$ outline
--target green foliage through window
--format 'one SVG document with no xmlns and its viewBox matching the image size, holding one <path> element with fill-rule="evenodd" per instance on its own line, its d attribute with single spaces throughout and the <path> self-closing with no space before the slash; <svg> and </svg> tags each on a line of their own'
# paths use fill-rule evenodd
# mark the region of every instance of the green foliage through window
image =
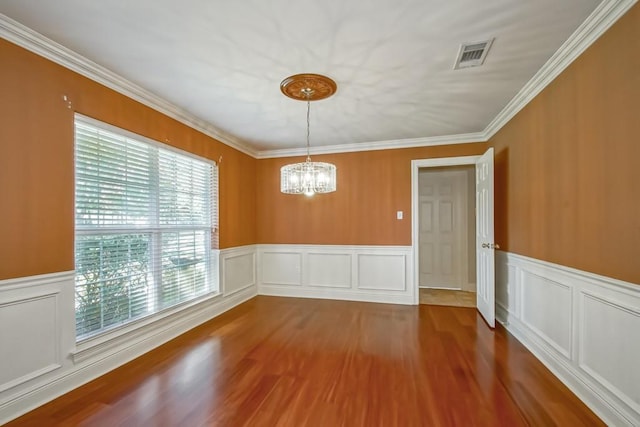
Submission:
<svg viewBox="0 0 640 427">
<path fill-rule="evenodd" d="M 124 131 L 119 131 L 84 118 L 77 117 L 76 122 L 76 336 L 82 338 L 214 291 L 210 261 L 211 235 L 216 220 L 217 176 L 214 164 L 154 143 L 141 142 Z"/>
</svg>

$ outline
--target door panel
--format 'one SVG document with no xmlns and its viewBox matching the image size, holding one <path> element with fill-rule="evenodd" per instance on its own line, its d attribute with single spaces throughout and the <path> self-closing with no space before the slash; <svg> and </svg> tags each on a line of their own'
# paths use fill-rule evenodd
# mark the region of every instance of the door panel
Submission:
<svg viewBox="0 0 640 427">
<path fill-rule="evenodd" d="M 467 249 L 465 245 L 467 229 L 466 220 L 466 196 L 467 188 L 465 171 L 444 171 L 420 171 L 419 182 L 419 270 L 419 285 L 425 287 L 460 289 L 467 283 L 466 277 Z"/>
<path fill-rule="evenodd" d="M 432 231 L 433 217 L 433 203 L 428 201 L 420 203 L 420 232 L 429 233 Z"/>
<path fill-rule="evenodd" d="M 476 248 L 477 270 L 477 308 L 490 327 L 495 327 L 495 279 L 494 224 L 494 195 L 493 148 L 490 148 L 478 161 L 476 165 Z"/>
<path fill-rule="evenodd" d="M 440 233 L 449 233 L 453 232 L 453 228 L 454 218 L 453 220 L 454 208 L 452 201 L 442 201 L 439 206 L 440 208 L 439 217 Z"/>
<path fill-rule="evenodd" d="M 446 243 L 441 245 L 440 259 L 441 263 L 441 270 L 444 275 L 449 276 L 455 273 L 453 267 L 454 262 L 453 245 Z"/>
<path fill-rule="evenodd" d="M 420 262 L 420 273 L 429 276 L 433 274 L 433 261 L 434 257 L 433 250 L 433 244 L 429 243 L 420 245 L 420 255 L 421 253 Z"/>
</svg>

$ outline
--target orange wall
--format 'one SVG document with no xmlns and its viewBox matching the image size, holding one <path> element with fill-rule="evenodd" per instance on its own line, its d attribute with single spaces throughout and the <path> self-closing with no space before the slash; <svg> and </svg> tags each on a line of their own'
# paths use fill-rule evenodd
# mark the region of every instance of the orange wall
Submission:
<svg viewBox="0 0 640 427">
<path fill-rule="evenodd" d="M 217 161 L 222 156 L 219 172 L 220 192 L 220 248 L 255 243 L 255 194 L 252 185 L 255 181 L 255 159 L 250 157 L 120 94 L 8 42 L 0 38 L 0 170 L 0 279 L 71 270 L 74 266 L 73 247 L 74 229 L 74 154 L 73 117 L 74 111 Z M 74 109 L 68 109 L 62 98 L 66 94 L 72 102 Z"/>
<path fill-rule="evenodd" d="M 311 197 L 281 194 L 279 190 L 279 168 L 287 163 L 303 161 L 303 157 L 259 160 L 257 174 L 257 227 L 258 243 L 283 244 L 389 245 L 411 245 L 411 160 L 481 154 L 488 148 L 486 143 L 479 143 L 407 149 L 387 150 L 312 156 L 312 160 L 333 162 L 337 167 L 337 192 L 317 195 Z M 399 209 L 404 212 L 404 220 L 396 220 L 396 213 Z"/>
<path fill-rule="evenodd" d="M 640 284 L 640 54 L 640 5 L 636 5 L 498 133 L 489 141 L 496 148 L 496 232 L 497 242 L 508 251 Z"/>
<path fill-rule="evenodd" d="M 0 279 L 73 269 L 73 114 L 61 100 L 62 94 L 71 97 L 75 111 L 216 160 L 223 155 L 220 171 L 220 248 L 256 243 L 391 245 L 411 245 L 410 160 L 417 159 L 481 154 L 488 144 L 471 144 L 313 156 L 315 160 L 333 161 L 338 167 L 338 192 L 309 198 L 279 193 L 279 167 L 302 158 L 255 160 L 119 94 L 0 39 L 0 141 Z M 496 151 L 496 240 L 504 250 L 640 284 L 640 151 L 640 56 L 632 54 L 640 51 L 640 6 L 636 5 L 586 52 L 490 140 Z M 404 220 L 395 220 L 397 210 L 404 210 Z"/>
</svg>

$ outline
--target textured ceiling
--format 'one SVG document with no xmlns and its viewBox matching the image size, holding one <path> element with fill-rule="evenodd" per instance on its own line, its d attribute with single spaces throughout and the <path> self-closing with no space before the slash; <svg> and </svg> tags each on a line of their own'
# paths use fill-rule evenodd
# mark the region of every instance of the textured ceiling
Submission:
<svg viewBox="0 0 640 427">
<path fill-rule="evenodd" d="M 412 0 L 234 0 L 121 0 L 99 1 L 73 0 L 0 0 L 0 12 L 154 93 L 225 132 L 237 137 L 258 151 L 303 147 L 306 110 L 304 104 L 282 96 L 278 86 L 283 77 L 302 72 L 327 74 L 338 83 L 337 93 L 331 98 L 311 104 L 311 145 L 322 146 L 464 134 L 482 131 L 596 7 L 600 0 L 454 0 L 450 1 Z M 485 40 L 496 37 L 483 67 L 453 70 L 460 43 Z"/>
</svg>

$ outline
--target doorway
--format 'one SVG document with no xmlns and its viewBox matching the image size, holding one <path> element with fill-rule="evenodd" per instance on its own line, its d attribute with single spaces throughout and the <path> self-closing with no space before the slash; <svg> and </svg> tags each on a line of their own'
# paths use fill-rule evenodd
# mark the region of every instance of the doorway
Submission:
<svg viewBox="0 0 640 427">
<path fill-rule="evenodd" d="M 424 167 L 418 168 L 418 271 L 419 303 L 468 307 L 476 307 L 475 220 L 475 165 L 460 165 L 458 166 Z"/>
<path fill-rule="evenodd" d="M 411 160 L 412 227 L 412 236 L 414 299 L 414 304 L 419 304 L 420 286 L 419 288 L 420 271 L 419 206 L 420 202 L 419 191 L 419 174 L 421 168 L 435 168 L 453 166 L 473 165 L 475 169 L 475 226 L 476 290 L 476 308 L 491 329 L 495 327 L 495 255 L 494 250 L 499 247 L 494 243 L 494 180 L 493 176 L 494 164 L 494 150 L 491 146 L 482 156 L 451 157 L 445 158 Z"/>
</svg>

